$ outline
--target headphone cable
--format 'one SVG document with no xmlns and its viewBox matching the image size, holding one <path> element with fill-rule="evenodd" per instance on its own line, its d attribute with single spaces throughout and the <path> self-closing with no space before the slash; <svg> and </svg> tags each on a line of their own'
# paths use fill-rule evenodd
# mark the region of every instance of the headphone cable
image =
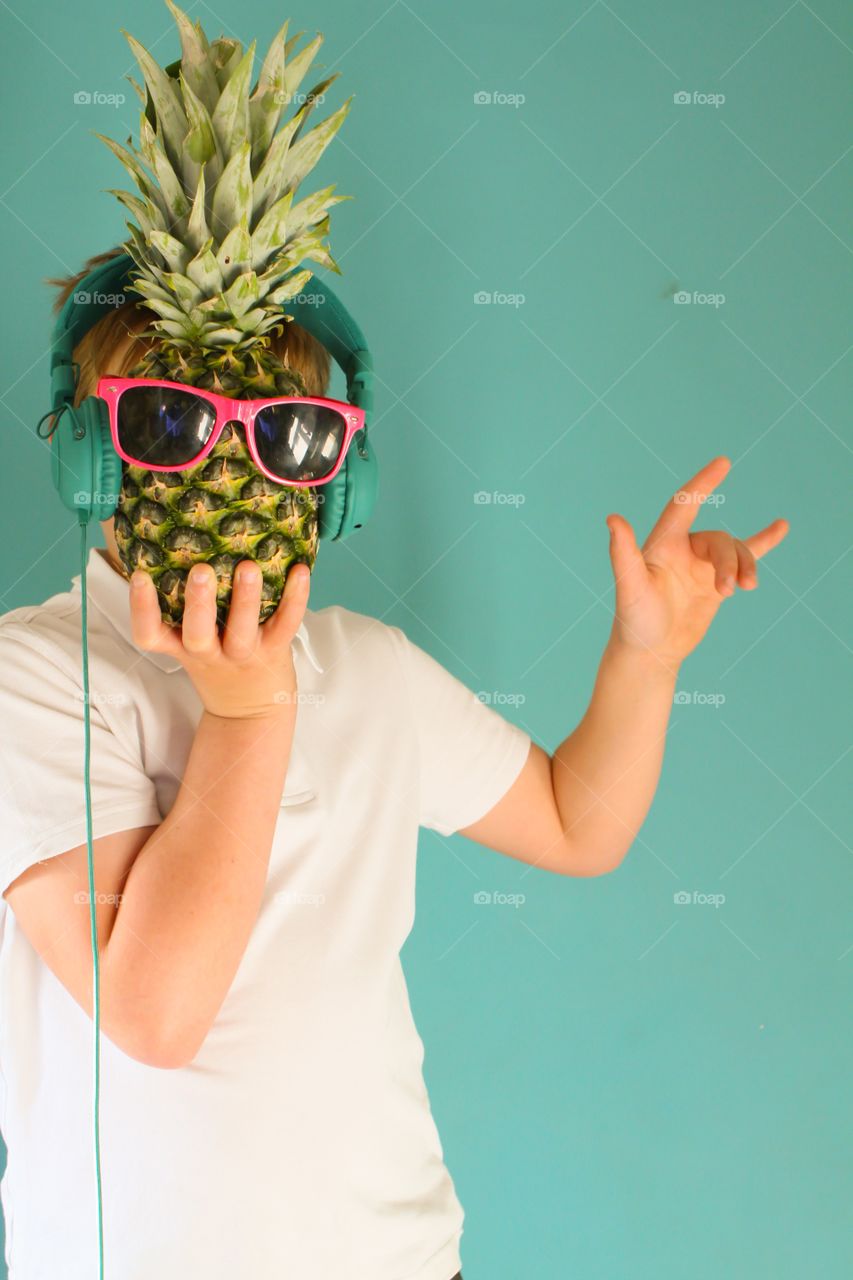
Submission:
<svg viewBox="0 0 853 1280">
<path fill-rule="evenodd" d="M 88 885 L 93 973 L 94 1080 L 94 1148 L 97 1202 L 99 1280 L 104 1280 L 103 1209 L 101 1172 L 99 1111 L 100 1107 L 100 972 L 95 893 L 91 795 L 90 759 L 91 737 L 89 671 L 87 632 L 87 515 L 80 511 L 81 599 L 82 648 L 82 666 L 84 705 L 84 780 L 87 834 L 87 853 Z"/>
</svg>

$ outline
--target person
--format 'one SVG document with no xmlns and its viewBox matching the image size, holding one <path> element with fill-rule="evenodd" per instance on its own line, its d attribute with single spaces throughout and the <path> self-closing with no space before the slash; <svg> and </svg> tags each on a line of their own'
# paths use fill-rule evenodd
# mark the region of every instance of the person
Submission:
<svg viewBox="0 0 853 1280">
<path fill-rule="evenodd" d="M 92 804 L 102 1027 L 101 1136 L 107 1271 L 124 1279 L 296 1275 L 311 1280 L 460 1280 L 464 1212 L 445 1161 L 423 1076 L 424 1047 L 413 1019 L 399 953 L 413 923 L 418 828 L 455 834 L 555 875 L 600 876 L 619 868 L 645 818 L 656 790 L 679 666 L 705 634 L 725 596 L 757 586 L 756 562 L 788 532 L 782 519 L 742 541 L 723 531 L 692 532 L 694 517 L 731 465 L 717 456 L 672 496 L 641 549 L 626 518 L 608 515 L 616 608 L 587 711 L 551 754 L 393 626 L 338 605 L 311 610 L 308 566 L 293 565 L 275 614 L 260 627 L 258 567 L 249 559 L 239 565 L 226 625 L 217 628 L 212 569 L 192 566 L 180 628 L 166 624 L 147 573 L 124 574 L 110 521 L 88 559 Z M 2 854 L 0 1053 L 7 1166 L 1 1186 L 11 1276 L 91 1277 L 96 1260 L 91 1115 L 92 966 L 82 779 L 81 594 L 79 575 L 65 591 L 0 616 L 0 753 Z M 127 307 L 98 322 L 76 348 L 82 399 L 105 372 L 118 377 L 139 359 L 145 313 Z M 329 359 L 311 336 L 290 325 L 280 353 L 315 396 L 325 394 Z M 64 281 L 60 304 L 83 274 Z"/>
</svg>

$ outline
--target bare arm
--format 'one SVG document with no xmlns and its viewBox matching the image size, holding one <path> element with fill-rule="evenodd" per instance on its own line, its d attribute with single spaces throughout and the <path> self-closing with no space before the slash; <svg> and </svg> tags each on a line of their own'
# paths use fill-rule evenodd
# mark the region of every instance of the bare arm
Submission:
<svg viewBox="0 0 853 1280">
<path fill-rule="evenodd" d="M 681 662 L 700 643 L 723 600 L 739 588 L 752 591 L 757 585 L 757 561 L 787 536 L 787 521 L 779 519 L 742 541 L 720 530 L 690 532 L 696 515 L 730 467 L 728 459 L 721 455 L 707 464 L 669 500 L 641 549 L 627 520 L 615 514 L 608 518 L 616 593 L 616 607 L 612 631 L 600 663 L 590 703 L 580 724 L 550 756 L 534 743 L 522 773 L 492 810 L 462 833 L 484 845 L 552 872 L 582 876 L 603 874 L 619 866 L 645 818 L 658 785 L 670 712 Z"/>
<path fill-rule="evenodd" d="M 296 715 L 296 680 L 289 645 L 305 611 L 309 573 L 304 566 L 295 566 L 275 616 L 258 628 L 259 583 L 237 585 L 222 640 L 217 636 L 212 571 L 194 570 L 190 580 L 207 576 L 207 590 L 190 591 L 180 634 L 163 625 L 150 578 L 132 590 L 133 637 L 142 648 L 171 652 L 184 663 L 205 704 L 175 804 L 161 826 L 108 837 L 94 843 L 101 970 L 101 1012 L 103 1032 L 132 1057 L 162 1067 L 183 1065 L 196 1054 L 232 983 L 258 914 L 288 764 Z M 5 894 L 24 931 L 75 999 L 91 1015 L 92 1001 L 86 884 L 86 846 L 31 868 L 8 888 Z"/>
</svg>

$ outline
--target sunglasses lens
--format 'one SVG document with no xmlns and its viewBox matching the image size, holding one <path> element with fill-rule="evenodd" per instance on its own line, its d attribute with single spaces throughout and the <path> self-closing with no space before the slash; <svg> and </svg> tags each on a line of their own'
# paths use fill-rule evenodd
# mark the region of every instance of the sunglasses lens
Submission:
<svg viewBox="0 0 853 1280">
<path fill-rule="evenodd" d="M 215 415 L 212 406 L 191 392 L 154 386 L 127 388 L 118 401 L 117 424 L 118 440 L 124 452 L 142 465 L 173 467 L 182 465 L 196 457 L 210 437 L 215 421 Z"/>
<path fill-rule="evenodd" d="M 326 406 L 310 404 L 282 404 L 264 407 L 257 414 L 255 420 L 255 439 L 258 455 L 269 471 L 284 480 L 314 482 L 327 476 L 338 460 L 346 437 L 346 423 L 341 413 Z"/>
</svg>

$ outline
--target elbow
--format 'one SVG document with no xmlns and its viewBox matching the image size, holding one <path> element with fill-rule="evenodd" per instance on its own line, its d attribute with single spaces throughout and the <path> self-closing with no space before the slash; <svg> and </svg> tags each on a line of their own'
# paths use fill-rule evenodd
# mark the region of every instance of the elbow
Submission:
<svg viewBox="0 0 853 1280">
<path fill-rule="evenodd" d="M 140 1035 L 138 1031 L 132 1035 L 112 1036 L 109 1037 L 124 1054 L 142 1065 L 165 1070 L 175 1070 L 189 1066 L 195 1057 L 200 1046 L 185 1039 L 153 1034 Z"/>
<path fill-rule="evenodd" d="M 560 869 L 562 874 L 571 877 L 588 878 L 597 877 L 609 874 L 617 870 L 624 859 L 625 852 L 616 856 L 581 850 L 570 843 Z"/>
<path fill-rule="evenodd" d="M 162 1021 L 143 1022 L 140 1018 L 129 1025 L 125 1023 L 104 1027 L 104 1033 L 121 1052 L 142 1065 L 167 1070 L 174 1070 L 189 1066 L 199 1051 L 202 1041 L 192 1034 L 190 1028 L 169 1026 Z"/>
</svg>

